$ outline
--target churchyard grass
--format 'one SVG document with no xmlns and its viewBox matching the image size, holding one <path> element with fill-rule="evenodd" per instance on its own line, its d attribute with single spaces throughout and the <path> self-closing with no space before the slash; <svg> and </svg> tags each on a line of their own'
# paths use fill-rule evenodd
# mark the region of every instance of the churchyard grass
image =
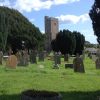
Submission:
<svg viewBox="0 0 100 100">
<path fill-rule="evenodd" d="M 97 96 L 100 96 L 100 70 L 96 70 L 95 65 L 95 64 L 91 59 L 87 58 L 84 60 L 85 68 L 85 73 L 74 73 L 73 69 L 65 69 L 64 66 L 64 62 L 62 61 L 63 62 L 59 69 L 52 69 L 53 65 L 53 61 L 52 61 L 45 59 L 45 62 L 39 62 L 36 64 L 31 64 L 27 67 L 17 67 L 16 69 L 12 69 L 6 68 L 4 65 L 0 66 L 0 100 L 20 100 L 20 95 L 22 91 L 29 89 L 41 90 L 54 91 L 60 92 L 62 94 L 63 100 L 97 100 Z M 72 62 L 72 58 L 69 62 L 70 63 Z"/>
</svg>

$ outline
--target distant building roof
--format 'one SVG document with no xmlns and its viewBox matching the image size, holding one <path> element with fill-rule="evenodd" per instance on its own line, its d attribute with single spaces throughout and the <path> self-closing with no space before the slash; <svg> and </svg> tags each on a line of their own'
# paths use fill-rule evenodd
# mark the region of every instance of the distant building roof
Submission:
<svg viewBox="0 0 100 100">
<path fill-rule="evenodd" d="M 85 51 L 87 51 L 91 53 L 97 53 L 97 49 L 95 48 L 86 48 Z"/>
<path fill-rule="evenodd" d="M 85 41 L 85 44 L 92 44 L 88 41 Z"/>
</svg>

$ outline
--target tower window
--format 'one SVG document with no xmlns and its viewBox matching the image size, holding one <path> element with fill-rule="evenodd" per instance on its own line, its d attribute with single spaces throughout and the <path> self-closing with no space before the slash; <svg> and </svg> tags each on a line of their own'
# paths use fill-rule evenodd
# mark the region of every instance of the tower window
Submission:
<svg viewBox="0 0 100 100">
<path fill-rule="evenodd" d="M 53 24 L 56 25 L 56 23 Z"/>
</svg>

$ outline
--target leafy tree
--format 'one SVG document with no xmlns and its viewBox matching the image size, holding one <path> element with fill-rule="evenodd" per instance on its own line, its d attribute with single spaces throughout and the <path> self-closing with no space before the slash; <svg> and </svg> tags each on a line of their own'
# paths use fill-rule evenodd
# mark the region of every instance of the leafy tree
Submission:
<svg viewBox="0 0 100 100">
<path fill-rule="evenodd" d="M 81 55 L 84 49 L 85 42 L 85 38 L 80 32 L 74 31 L 73 34 L 75 35 L 76 41 L 76 46 L 74 54 L 76 55 L 77 53 Z"/>
<path fill-rule="evenodd" d="M 71 31 L 67 30 L 62 30 L 64 31 L 60 31 L 57 35 L 56 38 L 57 39 L 53 41 L 54 43 L 54 47 L 56 48 L 53 48 L 57 51 L 60 51 L 64 56 L 64 60 L 67 61 L 68 61 L 68 54 L 73 54 L 75 47 L 75 42 L 76 44 L 75 37 L 72 33 Z M 55 47 L 55 45 L 56 45 L 56 46 Z"/>
<path fill-rule="evenodd" d="M 38 48 L 39 51 L 43 51 L 45 48 L 45 41 L 46 37 L 45 34 L 42 34 L 41 38 L 39 39 Z"/>
<path fill-rule="evenodd" d="M 92 8 L 89 13 L 90 17 L 92 21 L 92 25 L 93 27 L 94 33 L 97 37 L 97 40 L 100 45 L 100 0 L 95 0 L 94 4 L 93 4 Z"/>
<path fill-rule="evenodd" d="M 51 47 L 54 52 L 59 52 L 59 46 L 56 39 L 55 39 L 51 41 Z"/>
<path fill-rule="evenodd" d="M 26 42 L 25 43 L 25 47 L 30 49 L 34 48 L 38 49 L 39 46 L 37 46 L 41 43 L 42 39 L 42 35 L 39 29 L 40 28 L 35 27 L 34 24 L 33 24 L 19 12 L 16 10 L 5 7 L 0 7 L 0 14 L 1 18 L 0 19 L 0 24 L 1 22 L 5 24 L 3 26 L 1 23 L 0 27 L 0 30 L 6 30 L 5 31 L 6 35 L 7 35 L 7 46 L 11 46 L 11 48 L 16 49 L 21 49 L 22 47 L 22 41 Z M 3 38 L 3 35 L 1 34 L 1 36 L 0 37 Z M 4 32 L 0 31 L 1 33 L 3 33 Z M 6 37 L 5 35 L 4 38 L 6 38 Z M 4 28 L 7 27 L 9 28 Z"/>
<path fill-rule="evenodd" d="M 72 54 L 74 50 L 75 46 L 75 42 L 76 44 L 75 39 L 75 38 L 71 31 L 67 30 L 62 30 L 64 31 L 61 31 L 58 33 L 56 38 L 59 45 L 59 49 L 61 52 L 61 53 L 65 55 L 66 54 Z"/>
<path fill-rule="evenodd" d="M 7 41 L 7 40 L 9 29 L 10 28 L 9 25 L 9 19 L 6 18 L 4 12 L 0 13 L 0 35 L 1 47 L 4 52 L 6 47 Z"/>
</svg>

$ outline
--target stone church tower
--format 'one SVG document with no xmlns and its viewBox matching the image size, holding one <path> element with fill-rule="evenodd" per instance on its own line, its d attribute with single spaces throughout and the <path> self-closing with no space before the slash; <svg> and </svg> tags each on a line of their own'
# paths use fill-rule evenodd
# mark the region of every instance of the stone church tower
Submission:
<svg viewBox="0 0 100 100">
<path fill-rule="evenodd" d="M 56 18 L 45 16 L 45 29 L 46 39 L 45 44 L 45 48 L 47 51 L 47 52 L 51 51 L 51 41 L 56 38 L 56 35 L 59 31 L 59 26 L 58 19 Z"/>
</svg>

